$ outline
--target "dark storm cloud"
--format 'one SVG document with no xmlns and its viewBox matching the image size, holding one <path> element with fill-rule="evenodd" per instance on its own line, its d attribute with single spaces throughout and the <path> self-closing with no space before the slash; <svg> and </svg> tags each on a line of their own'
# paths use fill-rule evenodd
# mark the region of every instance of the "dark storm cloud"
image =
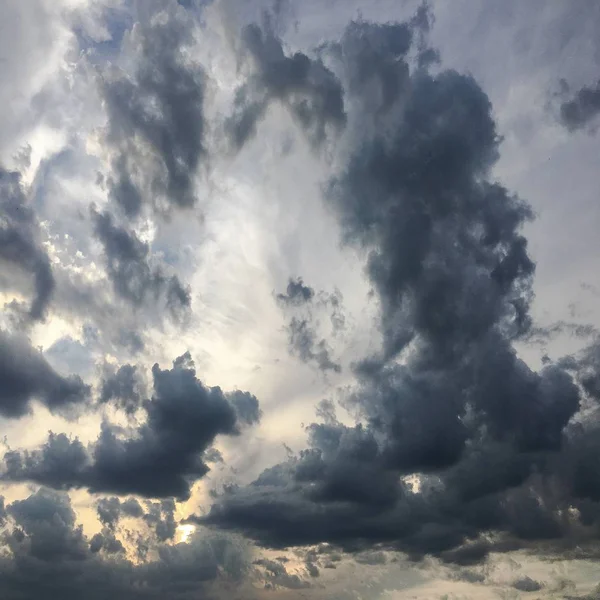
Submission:
<svg viewBox="0 0 600 600">
<path fill-rule="evenodd" d="M 317 324 L 313 316 L 313 301 L 315 297 L 315 290 L 309 286 L 305 285 L 301 277 L 294 279 L 289 279 L 285 293 L 278 293 L 275 297 L 277 302 L 287 314 L 292 314 L 287 325 L 288 341 L 290 353 L 309 365 L 314 364 L 323 372 L 332 371 L 337 373 L 341 372 L 341 366 L 331 358 L 331 350 L 325 338 L 318 339 Z M 327 295 L 321 291 L 318 300 L 319 304 L 326 306 L 331 303 L 332 310 L 331 321 L 335 334 L 338 330 L 341 323 L 343 327 L 343 316 L 340 310 L 340 298 L 338 294 Z"/>
<path fill-rule="evenodd" d="M 600 112 L 600 81 L 590 86 L 584 86 L 572 94 L 570 98 L 562 102 L 560 106 L 560 119 L 562 123 L 568 130 L 573 132 L 591 125 Z M 564 93 L 569 94 L 568 86 L 563 80 Z"/>
<path fill-rule="evenodd" d="M 117 526 L 121 518 L 125 517 L 132 518 L 140 518 L 144 516 L 144 511 L 138 500 L 134 498 L 129 498 L 123 501 L 114 496 L 99 499 L 96 504 L 96 508 L 99 521 L 107 528 L 112 530 Z"/>
<path fill-rule="evenodd" d="M 90 552 L 97 553 L 103 551 L 107 554 L 111 555 L 125 552 L 125 549 L 121 541 L 115 538 L 114 534 L 109 530 L 103 530 L 103 532 L 95 534 L 90 541 Z"/>
<path fill-rule="evenodd" d="M 149 266 L 150 250 L 148 245 L 138 239 L 135 233 L 115 224 L 110 214 L 91 211 L 96 234 L 103 247 L 107 265 L 107 273 L 116 293 L 135 307 L 139 307 L 148 302 L 157 302 L 162 298 L 174 319 L 179 320 L 191 307 L 190 291 L 183 286 L 176 275 L 169 277 L 163 274 L 160 268 Z"/>
<path fill-rule="evenodd" d="M 111 197 L 128 216 L 137 216 L 144 202 L 152 202 L 159 210 L 167 210 L 171 207 L 191 207 L 195 204 L 194 178 L 205 153 L 204 136 L 206 126 L 204 113 L 205 75 L 203 68 L 192 59 L 189 50 L 193 45 L 195 21 L 192 13 L 171 3 L 162 6 L 160 15 L 145 19 L 134 27 L 131 39 L 134 50 L 134 66 L 131 74 L 114 67 L 105 71 L 101 78 L 101 90 L 108 115 L 107 142 L 113 153 L 112 170 L 108 182 Z"/>
<path fill-rule="evenodd" d="M 345 243 L 361 249 L 366 258 L 366 272 L 378 299 L 381 313 L 382 351 L 355 365 L 356 384 L 344 403 L 364 424 L 351 427 L 338 423 L 331 411 L 321 412 L 326 423 L 308 426 L 310 447 L 286 462 L 264 471 L 250 486 L 226 490 L 207 516 L 193 520 L 242 531 L 264 545 L 278 547 L 328 542 L 354 552 L 381 544 L 418 558 L 429 553 L 465 566 L 482 560 L 492 550 L 504 551 L 531 544 L 577 543 L 584 527 L 592 539 L 600 521 L 597 469 L 593 468 L 595 427 L 568 424 L 580 408 L 581 392 L 573 379 L 583 368 L 583 361 L 547 365 L 537 373 L 519 358 L 512 344 L 526 338 L 532 324 L 529 309 L 534 268 L 521 227 L 532 215 L 529 206 L 490 178 L 500 145 L 488 97 L 471 77 L 447 70 L 433 73 L 419 54 L 426 53 L 427 11 L 423 9 L 407 24 L 373 25 L 362 21 L 349 25 L 340 43 L 329 47 L 347 91 L 348 123 L 339 168 L 326 187 L 326 198 L 338 215 Z M 585 401 L 594 397 L 596 354 L 590 350 Z M 569 521 L 564 515 L 585 506 L 586 524 Z M 297 347 L 306 348 L 300 321 Z M 400 476 L 418 475 L 417 486 Z"/>
<path fill-rule="evenodd" d="M 572 372 L 587 394 L 597 402 L 600 402 L 600 337 L 596 337 L 594 341 L 586 347 L 577 355 L 568 356 L 563 358 L 559 362 L 563 368 Z"/>
<path fill-rule="evenodd" d="M 175 535 L 177 524 L 174 517 L 175 509 L 175 503 L 173 499 L 166 499 L 159 502 L 146 502 L 147 512 L 142 518 L 154 530 L 158 540 L 162 542 L 173 539 Z"/>
<path fill-rule="evenodd" d="M 254 71 L 237 91 L 234 106 L 234 113 L 227 122 L 227 130 L 235 146 L 240 148 L 256 133 L 257 125 L 264 117 L 271 102 L 283 103 L 314 145 L 319 145 L 324 141 L 329 129 L 339 130 L 344 127 L 346 120 L 342 88 L 339 81 L 318 57 L 312 58 L 300 52 L 287 56 L 281 40 L 276 36 L 270 16 L 266 14 L 262 28 L 254 24 L 246 26 L 242 32 L 242 58 L 249 58 Z"/>
<path fill-rule="evenodd" d="M 112 528 L 116 525 L 121 515 L 121 503 L 119 497 L 111 497 L 109 498 L 103 498 L 98 501 L 96 507 L 99 521 L 107 527 Z"/>
<path fill-rule="evenodd" d="M 154 389 L 153 397 L 142 404 L 148 419 L 134 430 L 123 431 L 120 427 L 104 422 L 98 439 L 86 449 L 77 439 L 71 440 L 63 434 L 51 434 L 46 444 L 34 451 L 10 451 L 5 456 L 5 480 L 32 481 L 58 489 L 86 487 L 92 492 L 112 492 L 120 495 L 133 494 L 147 497 L 188 499 L 192 484 L 210 471 L 203 454 L 210 449 L 217 435 L 238 435 L 242 426 L 258 422 L 260 415 L 258 401 L 249 393 L 238 391 L 226 394 L 218 387 L 207 387 L 198 380 L 191 356 L 187 353 L 174 361 L 173 369 L 161 370 L 157 364 L 152 369 Z"/>
<path fill-rule="evenodd" d="M 129 414 L 133 414 L 140 406 L 144 398 L 145 392 L 144 383 L 141 378 L 136 366 L 128 364 L 120 366 L 115 372 L 110 373 L 106 373 L 101 382 L 99 401 L 104 404 L 111 402 Z"/>
<path fill-rule="evenodd" d="M 166 597 L 176 600 L 189 600 L 193 598 L 219 596 L 219 589 L 212 584 L 225 584 L 228 591 L 233 592 L 249 572 L 250 556 L 245 546 L 234 539 L 206 534 L 193 536 L 188 544 L 165 545 L 159 542 L 153 546 L 157 556 L 154 560 L 135 564 L 128 559 L 120 537 L 124 532 L 104 528 L 88 540 L 79 524 L 68 495 L 41 488 L 29 497 L 7 505 L 7 516 L 10 526 L 2 534 L 4 552 L 0 558 L 0 596 L 7 600 L 48 597 L 64 600 L 78 600 L 84 597 L 96 600 L 111 598 L 118 600 L 147 600 Z"/>
<path fill-rule="evenodd" d="M 8 508 L 8 513 L 26 536 L 29 547 L 27 552 L 34 558 L 45 561 L 58 561 L 66 559 L 83 559 L 87 552 L 87 548 L 81 527 L 75 527 L 75 514 L 67 496 L 51 491 L 42 489 L 24 500 L 14 501 Z"/>
<path fill-rule="evenodd" d="M 39 241 L 39 229 L 36 217 L 22 187 L 20 174 L 16 172 L 8 172 L 0 166 L 0 259 L 16 266 L 33 277 L 35 294 L 28 312 L 30 317 L 35 320 L 39 320 L 44 317 L 55 287 L 55 283 L 49 258 Z M 10 279 L 5 282 L 3 277 L 0 284 L 11 287 L 12 283 Z"/>
<path fill-rule="evenodd" d="M 0 415 L 10 418 L 18 418 L 30 412 L 34 400 L 41 402 L 52 412 L 67 416 L 86 403 L 91 389 L 78 376 L 64 377 L 58 374 L 48 363 L 40 351 L 32 348 L 28 340 L 20 336 L 12 335 L 0 330 Z"/>
</svg>

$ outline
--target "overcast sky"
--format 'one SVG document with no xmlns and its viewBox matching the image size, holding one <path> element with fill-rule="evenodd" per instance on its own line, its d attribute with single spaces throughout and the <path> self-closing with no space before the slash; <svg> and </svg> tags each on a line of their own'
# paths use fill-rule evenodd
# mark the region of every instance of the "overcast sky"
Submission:
<svg viewBox="0 0 600 600">
<path fill-rule="evenodd" d="M 591 0 L 432 0 L 427 3 L 410 0 L 14 0 L 0 5 L 0 492 L 0 597 L 4 599 L 320 599 L 359 600 L 531 598 L 600 599 L 598 570 L 600 527 L 600 214 L 596 195 L 600 185 L 600 4 Z"/>
</svg>

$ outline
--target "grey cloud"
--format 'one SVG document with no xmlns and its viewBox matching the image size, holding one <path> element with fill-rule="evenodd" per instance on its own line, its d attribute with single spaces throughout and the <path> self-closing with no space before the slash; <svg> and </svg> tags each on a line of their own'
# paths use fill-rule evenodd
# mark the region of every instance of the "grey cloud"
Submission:
<svg viewBox="0 0 600 600">
<path fill-rule="evenodd" d="M 490 102 L 475 80 L 448 69 L 433 73 L 415 54 L 426 52 L 427 12 L 421 9 L 416 18 L 404 24 L 373 25 L 363 21 L 350 24 L 340 42 L 329 46 L 346 89 L 347 126 L 338 170 L 326 187 L 325 199 L 338 215 L 344 242 L 364 252 L 367 273 L 381 308 L 382 351 L 354 365 L 356 383 L 344 402 L 364 424 L 351 427 L 340 424 L 329 411 L 325 423 L 308 426 L 309 447 L 286 462 L 266 470 L 250 485 L 226 491 L 199 522 L 242 531 L 263 545 L 277 548 L 327 542 L 354 552 L 378 546 L 404 551 L 415 559 L 430 554 L 465 566 L 480 561 L 492 550 L 505 551 L 530 544 L 575 543 L 580 540 L 579 526 L 560 516 L 571 507 L 584 508 L 583 494 L 593 503 L 586 511 L 589 528 L 598 525 L 596 469 L 592 467 L 594 427 L 585 426 L 581 435 L 570 424 L 583 399 L 571 373 L 581 368 L 549 363 L 537 373 L 518 357 L 513 343 L 528 336 L 534 269 L 521 228 L 533 215 L 527 204 L 491 179 L 500 145 Z M 300 319 L 294 339 L 300 351 L 312 346 Z M 402 476 L 417 475 L 420 485 L 415 489 Z M 592 376 L 585 395 L 590 397 L 594 389 Z"/>
<path fill-rule="evenodd" d="M 124 553 L 125 549 L 121 541 L 117 539 L 112 531 L 108 530 L 104 530 L 102 533 L 98 533 L 93 536 L 89 543 L 90 552 L 95 553 L 102 551 L 110 555 Z"/>
<path fill-rule="evenodd" d="M 139 307 L 148 302 L 157 302 L 162 298 L 173 317 L 177 320 L 191 308 L 190 292 L 180 282 L 176 275 L 169 277 L 165 276 L 159 267 L 151 267 L 149 263 L 150 250 L 147 244 L 139 240 L 135 233 L 115 224 L 109 213 L 102 214 L 92 211 L 96 234 L 103 246 L 107 265 L 107 272 L 116 293 L 135 307 Z"/>
<path fill-rule="evenodd" d="M 591 125 L 600 112 L 600 81 L 590 86 L 584 86 L 571 95 L 569 99 L 562 102 L 560 106 L 560 119 L 563 125 L 570 131 L 576 131 Z M 566 93 L 569 93 L 567 85 Z"/>
<path fill-rule="evenodd" d="M 535 343 L 544 343 L 553 339 L 561 335 L 568 335 L 572 337 L 583 339 L 592 337 L 598 334 L 597 330 L 592 324 L 578 323 L 561 320 L 548 326 L 532 326 L 524 337 L 525 340 Z"/>
<path fill-rule="evenodd" d="M 271 102 L 279 102 L 286 106 L 313 144 L 318 146 L 324 141 L 329 129 L 342 130 L 346 122 L 344 107 L 343 91 L 339 81 L 318 57 L 312 58 L 300 52 L 288 56 L 274 30 L 270 15 L 265 15 L 263 27 L 253 24 L 245 27 L 242 33 L 242 44 L 243 56 L 251 59 L 254 71 L 237 91 L 234 106 L 234 113 L 227 122 L 227 130 L 234 144 L 240 149 L 256 132 L 257 126 L 264 116 Z"/>
<path fill-rule="evenodd" d="M 367 551 L 357 554 L 355 557 L 356 562 L 363 564 L 374 565 L 381 565 L 386 564 L 387 560 L 386 556 L 383 552 L 371 551 Z"/>
<path fill-rule="evenodd" d="M 0 595 L 8 600 L 49 596 L 66 600 L 78 600 L 83 597 L 99 600 L 109 597 L 118 600 L 147 600 L 167 597 L 176 600 L 188 600 L 199 595 L 204 597 L 220 590 L 214 584 L 223 584 L 233 593 L 249 574 L 250 554 L 248 548 L 236 539 L 218 535 L 194 535 L 188 544 L 168 545 L 157 543 L 155 560 L 134 563 L 127 558 L 118 532 L 106 528 L 88 539 L 79 525 L 68 495 L 42 488 L 29 497 L 9 504 L 7 510 L 10 522 L 14 529 L 3 533 L 3 552 L 0 558 Z"/>
<path fill-rule="evenodd" d="M 8 512 L 27 537 L 30 555 L 38 559 L 48 561 L 59 561 L 65 559 L 84 559 L 87 549 L 81 527 L 75 527 L 75 514 L 67 497 L 62 494 L 43 489 L 26 499 L 13 502 L 8 508 Z"/>
<path fill-rule="evenodd" d="M 456 573 L 453 574 L 452 579 L 469 582 L 470 583 L 484 583 L 486 579 L 485 575 L 479 572 L 465 569 L 461 569 Z"/>
<path fill-rule="evenodd" d="M 337 373 L 341 372 L 341 366 L 332 360 L 327 342 L 323 339 L 317 341 L 316 334 L 314 330 L 306 319 L 301 319 L 293 316 L 288 326 L 288 336 L 290 348 L 293 354 L 297 355 L 303 362 L 307 363 L 314 362 L 321 371 L 325 372 L 329 370 L 333 371 Z"/>
<path fill-rule="evenodd" d="M 107 527 L 112 528 L 117 524 L 121 514 L 121 503 L 119 497 L 111 497 L 109 498 L 103 498 L 98 501 L 96 507 L 99 521 Z"/>
<path fill-rule="evenodd" d="M 23 481 L 30 480 L 45 486 L 61 490 L 77 486 L 83 472 L 89 468 L 91 460 L 86 447 L 77 439 L 72 440 L 67 435 L 50 432 L 47 440 L 39 449 L 19 451 L 10 450 L 4 454 L 4 464 L 5 468 L 2 477 L 5 481 Z"/>
<path fill-rule="evenodd" d="M 265 573 L 266 587 L 271 589 L 281 587 L 291 589 L 300 589 L 310 587 L 310 583 L 300 577 L 296 574 L 290 574 L 282 563 L 278 561 L 274 561 L 267 559 L 259 559 L 254 562 L 265 569 Z"/>
<path fill-rule="evenodd" d="M 296 279 L 290 279 L 287 285 L 286 292 L 277 294 L 277 301 L 285 305 L 300 305 L 304 303 L 309 302 L 313 299 L 315 292 L 313 288 L 304 284 L 303 280 L 300 277 Z"/>
<path fill-rule="evenodd" d="M 587 394 L 597 402 L 600 402 L 600 338 L 596 337 L 586 348 L 577 355 L 564 357 L 558 362 L 563 368 L 572 372 Z"/>
<path fill-rule="evenodd" d="M 114 402 L 118 407 L 123 409 L 128 414 L 132 414 L 140 407 L 145 394 L 145 387 L 136 366 L 128 364 L 120 366 L 115 372 L 107 373 L 102 380 L 100 388 L 100 402 L 105 404 L 109 402 Z"/>
<path fill-rule="evenodd" d="M 177 525 L 174 515 L 175 509 L 175 502 L 171 499 L 166 499 L 159 502 L 146 502 L 147 511 L 142 517 L 147 524 L 153 528 L 158 540 L 163 542 L 174 538 Z"/>
<path fill-rule="evenodd" d="M 36 482 L 59 489 L 86 487 L 92 492 L 112 492 L 120 495 L 133 494 L 149 497 L 188 499 L 192 484 L 210 471 L 203 454 L 210 449 L 217 435 L 238 435 L 243 425 L 255 423 L 260 415 L 257 399 L 244 392 L 225 393 L 218 387 L 206 387 L 197 379 L 193 361 L 187 353 L 174 361 L 173 369 L 161 370 L 157 364 L 152 369 L 154 388 L 153 397 L 142 404 L 148 420 L 132 431 L 126 431 L 105 421 L 98 439 L 86 449 L 78 439 L 71 440 L 63 434 L 51 434 L 47 442 L 39 449 L 31 451 L 10 451 L 5 456 L 5 480 Z"/>
<path fill-rule="evenodd" d="M 143 519 L 149 526 L 162 533 L 158 536 L 161 541 L 172 538 L 175 532 L 174 511 L 175 507 L 172 499 L 161 502 L 146 502 L 146 512 L 137 499 L 130 497 L 123 501 L 115 496 L 98 499 L 96 506 L 99 521 L 109 530 L 115 530 L 122 518 L 128 518 Z"/>
<path fill-rule="evenodd" d="M 28 312 L 29 316 L 36 321 L 44 318 L 55 287 L 55 282 L 49 258 L 40 241 L 39 227 L 35 215 L 22 187 L 20 173 L 7 171 L 0 167 L 0 211 L 2 215 L 0 219 L 0 258 L 32 275 L 35 289 L 35 294 Z M 3 277 L 0 281 L 5 286 Z"/>
<path fill-rule="evenodd" d="M 240 421 L 248 425 L 259 423 L 262 413 L 260 409 L 258 399 L 253 395 L 247 392 L 237 390 L 226 394 L 227 399 L 233 406 Z M 219 459 L 217 454 L 217 460 Z"/>
<path fill-rule="evenodd" d="M 534 592 L 542 590 L 542 585 L 538 582 L 534 580 L 527 576 L 524 577 L 516 580 L 512 583 L 512 587 L 520 591 L 525 592 Z"/>
<path fill-rule="evenodd" d="M 91 389 L 78 376 L 62 377 L 50 366 L 40 351 L 33 348 L 25 337 L 9 334 L 0 330 L 0 415 L 11 418 L 18 418 L 30 412 L 34 400 L 40 401 L 52 412 L 66 416 L 86 404 Z"/>
<path fill-rule="evenodd" d="M 138 216 L 144 202 L 153 202 L 160 211 L 175 207 L 185 208 L 195 205 L 194 178 L 205 154 L 204 141 L 205 128 L 204 101 L 206 78 L 203 68 L 192 59 L 188 51 L 193 45 L 195 21 L 192 14 L 172 2 L 162 6 L 161 17 L 145 19 L 134 27 L 132 39 L 134 50 L 134 73 L 127 73 L 114 67 L 103 71 L 101 79 L 101 90 L 108 116 L 107 142 L 112 151 L 112 172 L 108 178 L 108 185 L 112 198 L 128 216 Z"/>
<path fill-rule="evenodd" d="M 334 333 L 336 333 L 343 324 L 343 317 L 340 307 L 341 297 L 338 292 L 330 295 L 320 292 L 317 299 L 314 288 L 304 284 L 303 279 L 300 277 L 295 279 L 289 279 L 285 293 L 278 293 L 275 297 L 277 302 L 287 314 L 292 315 L 287 325 L 288 341 L 291 354 L 297 356 L 302 362 L 315 364 L 322 372 L 332 371 L 337 373 L 341 372 L 341 366 L 332 359 L 330 347 L 325 338 L 318 339 L 317 328 L 313 314 L 314 300 L 318 300 L 318 304 L 327 307 L 331 305 L 332 311 L 331 320 Z"/>
</svg>

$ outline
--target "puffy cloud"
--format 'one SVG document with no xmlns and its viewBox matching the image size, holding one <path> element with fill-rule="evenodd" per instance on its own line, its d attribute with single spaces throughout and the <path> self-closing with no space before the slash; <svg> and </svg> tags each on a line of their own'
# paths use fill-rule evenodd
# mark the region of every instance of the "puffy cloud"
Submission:
<svg viewBox="0 0 600 600">
<path fill-rule="evenodd" d="M 41 352 L 33 348 L 23 336 L 9 334 L 0 330 L 0 415 L 11 418 L 18 418 L 30 412 L 34 400 L 41 402 L 52 412 L 68 416 L 74 411 L 86 404 L 90 393 L 90 388 L 78 376 L 64 377 L 58 374 L 48 363 Z"/>
<path fill-rule="evenodd" d="M 151 202 L 161 213 L 173 207 L 188 208 L 195 204 L 194 178 L 205 154 L 204 139 L 205 130 L 204 101 L 206 83 L 204 70 L 194 59 L 190 50 L 193 46 L 195 21 L 192 14 L 171 1 L 153 16 L 141 17 L 128 38 L 133 52 L 133 71 L 129 72 L 113 65 L 103 71 L 100 81 L 101 90 L 108 116 L 108 122 L 105 140 L 111 151 L 111 172 L 107 180 L 111 197 L 127 216 L 138 216 L 145 202 Z"/>
<path fill-rule="evenodd" d="M 92 214 L 95 225 L 95 232 L 103 246 L 106 259 L 108 276 L 112 283 L 116 294 L 130 303 L 135 307 L 139 307 L 148 302 L 156 302 L 161 298 L 174 319 L 178 319 L 191 309 L 190 291 L 183 286 L 176 275 L 167 278 L 158 267 L 152 268 L 149 263 L 150 250 L 147 244 L 139 240 L 135 233 L 115 224 L 109 213 L 100 214 L 93 211 Z"/>
<path fill-rule="evenodd" d="M 48 255 L 41 245 L 39 227 L 36 216 L 23 188 L 20 173 L 7 171 L 0 167 L 0 240 L 0 260 L 17 267 L 33 278 L 35 293 L 28 311 L 29 318 L 36 320 L 42 319 L 45 315 L 55 287 L 55 281 Z M 19 280 L 5 273 L 2 278 L 3 286 L 10 287 Z"/>
<path fill-rule="evenodd" d="M 564 364 L 549 364 L 536 373 L 518 356 L 514 344 L 529 332 L 534 267 L 521 228 L 533 214 L 527 204 L 491 179 L 500 144 L 490 101 L 474 79 L 451 70 L 433 70 L 425 42 L 428 25 L 425 8 L 407 23 L 378 25 L 362 21 L 350 24 L 340 42 L 330 46 L 333 65 L 344 85 L 348 120 L 334 175 L 326 188 L 326 199 L 337 215 L 345 243 L 365 253 L 367 274 L 379 303 L 383 350 L 355 364 L 356 383 L 344 402 L 363 423 L 352 427 L 339 423 L 328 411 L 325 423 L 309 425 L 309 449 L 263 472 L 251 485 L 226 491 L 207 515 L 193 520 L 242 531 L 264 545 L 278 548 L 326 542 L 354 551 L 380 544 L 419 557 L 429 553 L 464 566 L 482 560 L 489 552 L 565 538 L 579 541 L 581 526 L 564 517 L 573 507 L 583 507 L 576 484 L 563 473 L 581 473 L 576 483 L 583 485 L 594 427 L 579 435 L 569 424 L 581 406 L 581 392 Z M 590 528 L 598 526 L 597 508 L 588 510 Z M 282 298 L 300 297 L 293 286 Z M 585 493 L 597 502 L 592 483 Z M 563 467 L 575 460 L 580 470 Z"/>
<path fill-rule="evenodd" d="M 26 499 L 13 502 L 8 508 L 8 512 L 26 536 L 26 540 L 28 544 L 28 553 L 34 558 L 45 561 L 60 561 L 65 559 L 80 560 L 85 558 L 87 549 L 81 527 L 75 526 L 75 514 L 66 495 L 51 491 L 42 489 Z"/>
<path fill-rule="evenodd" d="M 584 86 L 572 94 L 570 98 L 563 101 L 560 106 L 560 119 L 563 125 L 570 131 L 575 131 L 591 125 L 600 112 L 600 82 L 588 86 Z M 563 80 L 564 93 L 569 93 L 568 85 Z"/>
<path fill-rule="evenodd" d="M 301 578 L 296 574 L 290 574 L 284 565 L 279 561 L 275 561 L 267 559 L 258 559 L 255 564 L 265 568 L 265 573 L 266 587 L 271 589 L 278 587 L 293 589 L 302 589 L 310 586 L 309 582 Z"/>
<path fill-rule="evenodd" d="M 136 366 L 128 364 L 119 367 L 116 371 L 106 373 L 101 383 L 100 394 L 99 401 L 104 404 L 111 402 L 115 404 L 129 414 L 133 414 L 141 404 L 144 397 L 145 389 Z"/>
<path fill-rule="evenodd" d="M 296 279 L 290 279 L 287 285 L 286 292 L 277 294 L 276 299 L 281 303 L 285 305 L 297 305 L 309 302 L 313 299 L 315 292 L 313 288 L 304 284 L 303 280 L 300 277 Z"/>
<path fill-rule="evenodd" d="M 7 508 L 8 517 L 14 529 L 3 533 L 4 551 L 0 559 L 0 594 L 8 600 L 50 594 L 54 597 L 75 600 L 84 596 L 99 600 L 108 596 L 119 600 L 134 599 L 145 600 L 161 597 L 185 600 L 198 595 L 210 595 L 216 589 L 212 587 L 216 582 L 232 591 L 242 586 L 244 576 L 249 575 L 251 556 L 249 549 L 237 539 L 207 534 L 193 536 L 189 544 L 164 545 L 158 542 L 155 559 L 135 564 L 126 557 L 125 547 L 114 531 L 106 528 L 88 539 L 79 525 L 68 495 L 42 488 L 29 497 L 9 504 Z"/>
<path fill-rule="evenodd" d="M 329 370 L 339 373 L 342 367 L 337 363 L 333 361 L 330 355 L 330 350 L 325 339 L 317 341 L 316 334 L 314 330 L 306 319 L 300 319 L 293 316 L 288 326 L 289 343 L 292 353 L 298 356 L 303 362 L 307 363 L 314 362 L 321 371 L 325 372 Z"/>
<path fill-rule="evenodd" d="M 538 582 L 527 576 L 522 578 L 518 579 L 513 582 L 512 586 L 516 589 L 523 592 L 534 592 L 542 590 L 542 585 Z"/>
<path fill-rule="evenodd" d="M 289 279 L 285 293 L 278 293 L 275 298 L 286 314 L 291 315 L 287 327 L 289 349 L 291 354 L 297 356 L 302 362 L 315 364 L 322 372 L 332 371 L 337 373 L 341 372 L 341 366 L 332 359 L 329 344 L 325 338 L 318 339 L 317 324 L 313 315 L 313 306 L 316 302 L 321 307 L 330 305 L 332 312 L 330 316 L 334 335 L 344 325 L 344 319 L 341 309 L 341 296 L 338 292 L 328 295 L 321 291 L 316 298 L 314 289 L 304 284 L 301 277 L 294 279 Z"/>
<path fill-rule="evenodd" d="M 335 75 L 327 68 L 319 57 L 312 58 L 299 51 L 290 56 L 286 55 L 282 41 L 276 35 L 270 15 L 265 14 L 262 28 L 255 24 L 247 25 L 242 32 L 241 54 L 243 58 L 249 59 L 252 70 L 246 82 L 237 89 L 234 106 L 234 113 L 227 122 L 227 128 L 234 145 L 240 148 L 256 133 L 257 125 L 264 117 L 271 102 L 279 102 L 288 108 L 295 120 L 307 134 L 312 143 L 318 146 L 325 140 L 328 130 L 338 131 L 344 127 L 346 120 L 342 87 Z"/>
<path fill-rule="evenodd" d="M 156 363 L 153 368 L 154 395 L 143 404 L 147 420 L 132 431 L 123 431 L 118 426 L 105 422 L 97 440 L 86 449 L 78 439 L 71 440 L 63 434 L 51 434 L 47 442 L 39 449 L 31 451 L 10 451 L 5 456 L 5 480 L 22 481 L 33 481 L 59 489 L 86 487 L 93 492 L 113 492 L 121 495 L 132 494 L 149 497 L 188 499 L 192 484 L 210 470 L 203 457 L 218 435 L 238 435 L 243 425 L 256 423 L 261 415 L 256 398 L 246 392 L 233 392 L 227 395 L 218 387 L 207 387 L 198 380 L 191 356 L 187 353 L 174 361 L 172 369 L 162 370 Z M 106 515 L 106 524 L 115 519 Z M 105 509 L 110 513 L 110 506 Z"/>
</svg>

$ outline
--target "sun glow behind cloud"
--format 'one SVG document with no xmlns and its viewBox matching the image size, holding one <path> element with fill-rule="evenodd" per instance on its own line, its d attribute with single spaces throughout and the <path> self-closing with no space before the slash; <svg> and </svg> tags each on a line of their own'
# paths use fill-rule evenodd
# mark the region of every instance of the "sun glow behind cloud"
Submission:
<svg viewBox="0 0 600 600">
<path fill-rule="evenodd" d="M 196 530 L 196 526 L 187 524 L 189 525 L 177 525 L 177 541 L 180 543 L 188 543 L 192 535 Z"/>
</svg>

